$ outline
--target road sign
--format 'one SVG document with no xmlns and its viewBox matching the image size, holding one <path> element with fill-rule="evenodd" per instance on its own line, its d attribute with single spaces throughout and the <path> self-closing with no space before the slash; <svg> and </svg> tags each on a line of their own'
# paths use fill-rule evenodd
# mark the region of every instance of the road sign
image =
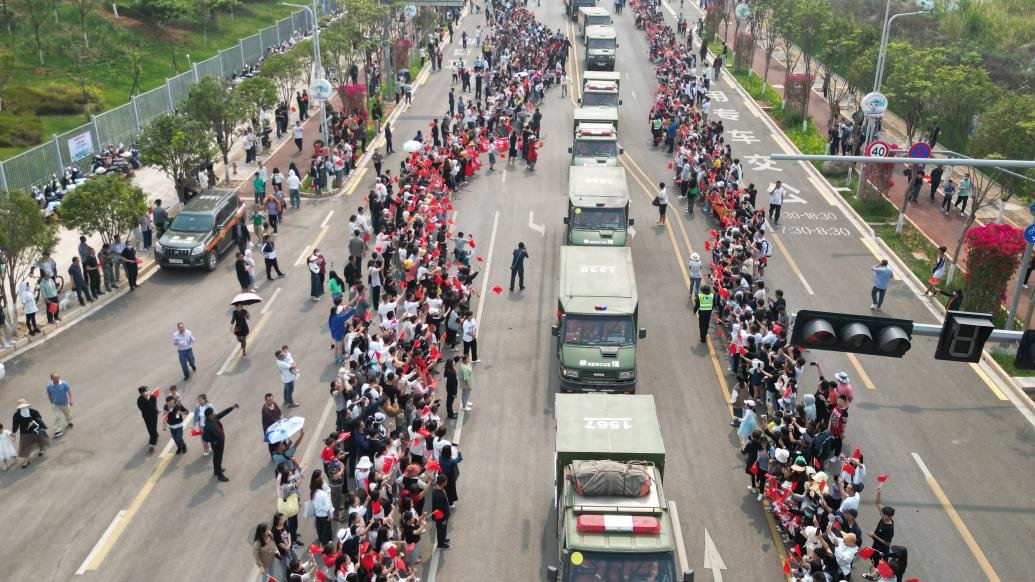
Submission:
<svg viewBox="0 0 1035 582">
<path fill-rule="evenodd" d="M 891 149 L 890 145 L 888 143 L 881 141 L 875 141 L 870 143 L 866 150 L 866 155 L 872 157 L 885 157 L 890 153 Z"/>
<path fill-rule="evenodd" d="M 1027 243 L 1035 244 L 1035 224 L 1027 226 L 1024 230 L 1024 238 Z"/>
<path fill-rule="evenodd" d="M 742 20 L 748 18 L 750 15 L 750 5 L 741 3 L 737 5 L 735 11 L 736 17 Z"/>
<path fill-rule="evenodd" d="M 416 16 L 417 12 L 417 7 L 412 4 L 408 4 L 404 9 L 404 15 L 407 20 L 411 20 Z"/>
<path fill-rule="evenodd" d="M 1035 215 L 1035 202 L 1033 202 L 1029 207 L 1029 211 L 1034 215 Z"/>
<path fill-rule="evenodd" d="M 919 142 L 912 145 L 909 150 L 909 157 L 914 158 L 929 158 L 931 154 L 931 147 L 927 143 Z"/>
<path fill-rule="evenodd" d="M 888 101 L 886 96 L 879 92 L 872 92 L 865 95 L 860 102 L 860 108 L 865 115 L 873 117 L 882 117 L 888 108 Z"/>
<path fill-rule="evenodd" d="M 334 90 L 332 85 L 329 80 L 320 78 L 313 80 L 309 90 L 310 98 L 315 101 L 325 101 L 329 99 L 333 96 Z"/>
</svg>

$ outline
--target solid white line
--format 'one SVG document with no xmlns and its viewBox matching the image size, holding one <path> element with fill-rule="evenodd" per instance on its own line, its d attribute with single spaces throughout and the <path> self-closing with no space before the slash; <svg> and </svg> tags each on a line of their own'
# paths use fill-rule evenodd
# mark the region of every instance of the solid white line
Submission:
<svg viewBox="0 0 1035 582">
<path fill-rule="evenodd" d="M 633 99 L 637 99 L 635 91 L 631 91 L 631 95 Z"/>
<path fill-rule="evenodd" d="M 507 172 L 504 170 L 505 171 L 501 172 L 502 176 L 501 178 L 501 182 L 504 183 L 506 182 Z"/>
<path fill-rule="evenodd" d="M 325 228 L 333 215 L 335 211 L 334 210 L 330 210 L 328 214 L 322 223 L 321 222 L 320 228 Z"/>
<path fill-rule="evenodd" d="M 667 10 L 672 17 L 676 17 L 676 13 L 673 9 L 668 3 L 663 0 L 662 3 L 663 7 Z"/>
<path fill-rule="evenodd" d="M 798 277 L 805 288 L 809 295 L 815 295 L 813 290 L 806 280 L 802 273 L 798 273 Z"/>
<path fill-rule="evenodd" d="M 496 211 L 494 216 L 494 220 L 488 249 L 488 253 L 485 258 L 486 262 L 485 267 L 481 272 L 483 280 L 479 298 L 479 303 L 477 311 L 476 318 L 478 325 L 481 325 L 482 315 L 491 266 L 493 252 L 497 231 L 500 213 Z"/>
<path fill-rule="evenodd" d="M 333 398 L 327 400 L 319 421 L 311 435 L 312 435 L 302 456 L 303 464 L 306 464 L 306 460 L 310 458 L 315 450 L 318 443 L 322 448 L 323 442 L 324 428 L 334 404 Z"/>
<path fill-rule="evenodd" d="M 933 476 L 924 462 L 921 458 L 918 453 L 912 451 L 911 455 L 915 461 L 926 478 L 930 478 Z"/>
<path fill-rule="evenodd" d="M 628 73 L 626 73 L 624 74 L 626 79 L 629 80 L 629 76 Z"/>
<path fill-rule="evenodd" d="M 270 309 L 282 290 L 282 287 L 278 287 L 274 292 L 270 298 L 261 310 L 259 315 L 263 315 Z"/>
<path fill-rule="evenodd" d="M 93 561 L 94 557 L 99 551 L 118 524 L 126 514 L 126 510 L 120 510 L 109 525 L 77 571 L 75 575 L 81 575 L 86 571 L 89 564 Z"/>
<path fill-rule="evenodd" d="M 233 349 L 217 372 L 217 376 L 221 376 L 226 370 L 229 366 L 238 352 L 240 348 L 239 344 Z"/>
</svg>

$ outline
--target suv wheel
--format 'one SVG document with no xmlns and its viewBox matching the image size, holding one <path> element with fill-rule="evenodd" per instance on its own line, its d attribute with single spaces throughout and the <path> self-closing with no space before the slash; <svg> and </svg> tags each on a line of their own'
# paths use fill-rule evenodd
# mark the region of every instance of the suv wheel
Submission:
<svg viewBox="0 0 1035 582">
<path fill-rule="evenodd" d="M 205 261 L 205 266 L 208 271 L 214 271 L 216 268 L 218 256 L 214 250 L 206 254 Z"/>
</svg>

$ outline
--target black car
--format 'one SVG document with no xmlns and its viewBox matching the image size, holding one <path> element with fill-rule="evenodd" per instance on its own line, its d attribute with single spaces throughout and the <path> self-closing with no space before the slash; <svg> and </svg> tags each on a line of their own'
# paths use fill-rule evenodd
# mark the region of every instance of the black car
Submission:
<svg viewBox="0 0 1035 582">
<path fill-rule="evenodd" d="M 215 270 L 219 255 L 234 243 L 231 231 L 237 222 L 244 219 L 244 205 L 233 189 L 213 189 L 194 197 L 180 210 L 155 246 L 155 259 L 161 267 L 176 268 L 204 267 L 210 271 Z"/>
</svg>

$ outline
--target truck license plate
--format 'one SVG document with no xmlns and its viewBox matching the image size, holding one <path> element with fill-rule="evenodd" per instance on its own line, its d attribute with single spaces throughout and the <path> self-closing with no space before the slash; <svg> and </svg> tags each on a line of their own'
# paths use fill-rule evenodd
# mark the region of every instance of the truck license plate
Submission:
<svg viewBox="0 0 1035 582">
<path fill-rule="evenodd" d="M 181 259 L 177 259 L 173 258 L 174 259 L 169 259 L 169 262 L 172 264 L 182 264 L 185 262 Z"/>
</svg>

